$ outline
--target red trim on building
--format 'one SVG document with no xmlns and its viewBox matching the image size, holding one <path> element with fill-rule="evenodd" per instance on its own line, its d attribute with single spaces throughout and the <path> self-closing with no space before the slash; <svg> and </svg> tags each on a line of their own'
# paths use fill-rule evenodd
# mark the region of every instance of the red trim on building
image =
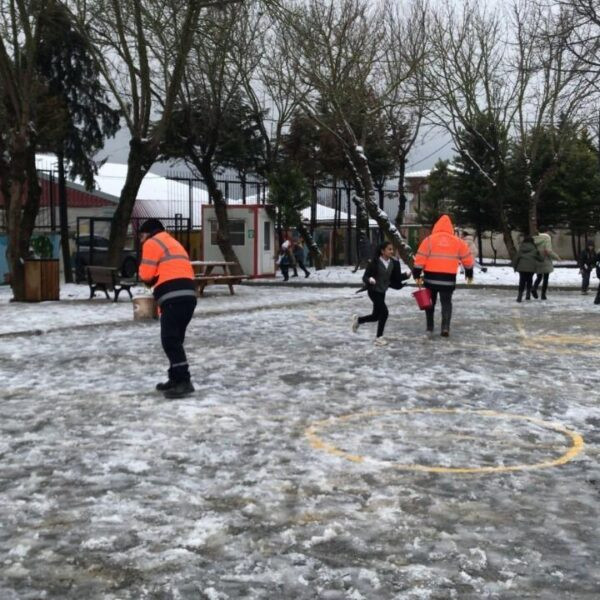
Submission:
<svg viewBox="0 0 600 600">
<path fill-rule="evenodd" d="M 258 208 L 258 204 L 253 208 L 254 214 L 254 277 L 257 277 L 258 273 Z"/>
<path fill-rule="evenodd" d="M 67 205 L 72 208 L 103 207 L 116 207 L 116 203 L 105 198 L 95 194 L 93 190 L 89 192 L 72 187 L 67 182 Z M 42 177 L 39 180 L 41 188 L 40 207 L 54 207 L 58 210 L 59 202 L 59 190 L 57 181 L 53 182 Z M 4 198 L 0 192 L 0 206 L 4 206 Z"/>
</svg>

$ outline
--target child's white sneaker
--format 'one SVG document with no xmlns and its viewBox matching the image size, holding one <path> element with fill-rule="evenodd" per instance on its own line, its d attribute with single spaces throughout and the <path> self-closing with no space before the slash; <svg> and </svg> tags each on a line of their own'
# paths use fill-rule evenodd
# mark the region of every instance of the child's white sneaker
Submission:
<svg viewBox="0 0 600 600">
<path fill-rule="evenodd" d="M 351 326 L 352 332 L 356 333 L 359 327 L 359 317 L 357 314 L 353 314 L 355 315 L 352 315 L 352 324 Z"/>
<path fill-rule="evenodd" d="M 374 345 L 379 346 L 383 346 L 388 345 L 388 340 L 383 337 L 379 337 L 375 339 L 374 344 Z"/>
</svg>

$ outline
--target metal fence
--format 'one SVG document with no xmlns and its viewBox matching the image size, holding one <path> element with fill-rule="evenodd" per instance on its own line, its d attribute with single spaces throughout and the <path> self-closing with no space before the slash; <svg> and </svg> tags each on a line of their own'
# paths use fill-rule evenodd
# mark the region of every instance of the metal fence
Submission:
<svg viewBox="0 0 600 600">
<path fill-rule="evenodd" d="M 59 202 L 57 187 L 58 176 L 56 171 L 45 169 L 38 169 L 38 173 L 40 177 L 41 194 L 40 199 L 40 207 L 35 222 L 35 229 L 38 231 L 52 232 L 57 231 L 59 227 L 59 223 L 57 218 Z M 6 231 L 7 224 L 6 211 L 6 206 L 3 202 L 0 208 L 0 231 Z"/>
</svg>

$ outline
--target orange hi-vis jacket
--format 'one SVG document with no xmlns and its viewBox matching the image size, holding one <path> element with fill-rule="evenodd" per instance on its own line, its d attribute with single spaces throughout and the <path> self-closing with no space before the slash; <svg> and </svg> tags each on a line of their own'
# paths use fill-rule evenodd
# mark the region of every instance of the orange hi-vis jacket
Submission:
<svg viewBox="0 0 600 600">
<path fill-rule="evenodd" d="M 413 274 L 415 278 L 419 277 L 424 270 L 424 278 L 426 287 L 446 289 L 455 287 L 457 269 L 460 262 L 464 266 L 466 277 L 472 277 L 474 264 L 474 259 L 466 242 L 454 235 L 454 228 L 449 216 L 443 214 L 435 224 L 431 234 L 421 242 L 415 257 L 413 269 Z"/>
<path fill-rule="evenodd" d="M 196 297 L 196 291 L 194 281 L 194 273 L 187 252 L 179 242 L 165 231 L 161 231 L 146 240 L 142 248 L 142 257 L 139 269 L 139 277 L 146 283 L 153 285 L 154 296 L 160 306 L 164 301 L 186 297 Z"/>
</svg>

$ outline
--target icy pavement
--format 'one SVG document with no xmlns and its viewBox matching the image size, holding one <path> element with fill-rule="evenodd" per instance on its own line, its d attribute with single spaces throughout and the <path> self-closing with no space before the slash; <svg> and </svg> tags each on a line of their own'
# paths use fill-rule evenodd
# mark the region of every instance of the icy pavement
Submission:
<svg viewBox="0 0 600 600">
<path fill-rule="evenodd" d="M 350 314 L 369 312 L 370 302 L 350 289 L 241 288 L 238 296 L 216 293 L 201 300 L 188 332 L 187 347 L 197 390 L 195 397 L 169 403 L 153 390 L 165 367 L 156 324 L 131 321 L 131 304 L 75 301 L 26 306 L 2 303 L 2 331 L 46 329 L 44 334 L 0 337 L 1 420 L 0 425 L 0 599 L 77 599 L 110 600 L 173 599 L 480 600 L 590 600 L 598 598 L 600 489 L 598 377 L 600 322 L 592 297 L 570 292 L 554 292 L 547 302 L 514 303 L 514 290 L 457 290 L 450 339 L 424 337 L 424 319 L 407 290 L 389 293 L 388 347 L 373 347 L 374 326 L 363 325 L 355 336 L 350 331 Z M 19 321 L 19 309 L 27 309 L 27 323 Z M 50 312 L 53 326 L 41 315 Z"/>
</svg>

